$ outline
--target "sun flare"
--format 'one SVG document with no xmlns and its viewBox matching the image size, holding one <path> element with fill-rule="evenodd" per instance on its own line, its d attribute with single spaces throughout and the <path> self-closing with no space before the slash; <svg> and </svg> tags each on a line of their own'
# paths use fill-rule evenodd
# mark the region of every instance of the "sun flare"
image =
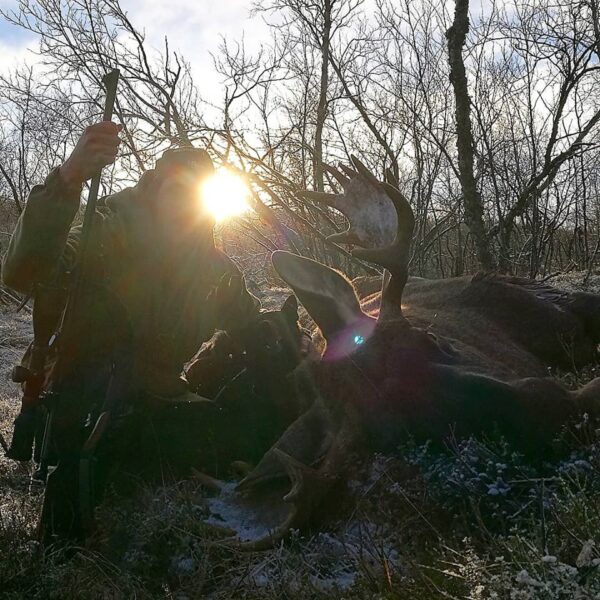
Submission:
<svg viewBox="0 0 600 600">
<path fill-rule="evenodd" d="M 250 191 L 247 185 L 242 178 L 230 171 L 222 169 L 218 171 L 205 182 L 202 187 L 201 195 L 204 206 L 214 217 L 218 223 L 230 217 L 239 215 L 249 210 L 248 198 Z"/>
</svg>

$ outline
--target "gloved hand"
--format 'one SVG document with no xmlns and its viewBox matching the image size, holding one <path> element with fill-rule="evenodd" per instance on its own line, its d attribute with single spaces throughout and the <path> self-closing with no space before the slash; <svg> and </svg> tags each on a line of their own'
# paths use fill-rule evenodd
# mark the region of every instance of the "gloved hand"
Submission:
<svg viewBox="0 0 600 600">
<path fill-rule="evenodd" d="M 122 130 L 122 125 L 107 121 L 89 126 L 85 129 L 69 157 L 60 168 L 60 176 L 68 186 L 78 186 L 98 173 L 103 167 L 113 163 L 117 155 L 118 148 L 121 141 L 117 134 Z"/>
</svg>

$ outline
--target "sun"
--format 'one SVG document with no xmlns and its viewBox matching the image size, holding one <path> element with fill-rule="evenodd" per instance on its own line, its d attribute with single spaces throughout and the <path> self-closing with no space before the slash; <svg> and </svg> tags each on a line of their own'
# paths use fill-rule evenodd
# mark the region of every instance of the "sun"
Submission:
<svg viewBox="0 0 600 600">
<path fill-rule="evenodd" d="M 201 196 L 204 206 L 214 217 L 218 223 L 230 217 L 239 215 L 249 210 L 248 198 L 250 194 L 250 190 L 242 178 L 229 170 L 221 169 L 203 183 L 201 191 Z"/>
</svg>

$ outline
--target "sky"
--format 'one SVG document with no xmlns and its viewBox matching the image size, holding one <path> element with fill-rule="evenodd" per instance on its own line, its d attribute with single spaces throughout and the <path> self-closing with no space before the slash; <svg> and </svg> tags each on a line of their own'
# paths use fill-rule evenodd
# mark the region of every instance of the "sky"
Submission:
<svg viewBox="0 0 600 600">
<path fill-rule="evenodd" d="M 267 38 L 267 29 L 260 16 L 250 17 L 251 0 L 121 0 L 121 4 L 136 27 L 146 33 L 147 39 L 154 47 L 162 47 L 165 34 L 173 51 L 178 49 L 191 64 L 196 81 L 201 82 L 202 97 L 215 100 L 220 96 L 219 77 L 214 70 L 210 52 L 216 52 L 222 35 L 233 41 L 244 39 L 250 49 L 258 47 L 261 41 Z M 35 36 L 8 23 L 0 16 L 0 72 L 16 62 L 35 60 L 30 50 L 38 44 Z M 0 0 L 0 8 L 7 10 L 15 9 L 19 3 L 15 0 Z"/>
<path fill-rule="evenodd" d="M 0 70 L 4 70 L 15 61 L 19 61 L 23 59 L 28 47 L 32 42 L 30 35 L 18 28 L 10 25 L 0 16 Z M 17 3 L 12 0 L 0 0 L 0 9 L 5 10 L 9 10 L 14 7 Z"/>
</svg>

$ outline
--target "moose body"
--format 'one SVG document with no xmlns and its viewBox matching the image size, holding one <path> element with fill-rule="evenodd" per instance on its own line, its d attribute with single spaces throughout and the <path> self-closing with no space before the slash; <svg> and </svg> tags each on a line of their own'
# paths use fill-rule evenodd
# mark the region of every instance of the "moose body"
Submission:
<svg viewBox="0 0 600 600">
<path fill-rule="evenodd" d="M 477 276 L 437 280 L 415 278 L 408 281 L 403 294 L 402 311 L 412 325 L 430 331 L 440 339 L 440 343 L 450 345 L 461 362 L 476 372 L 494 375 L 507 380 L 525 377 L 548 376 L 548 368 L 575 369 L 597 360 L 597 345 L 600 338 L 600 296 L 581 292 L 567 293 L 535 281 L 507 276 L 482 274 Z"/>
<path fill-rule="evenodd" d="M 408 278 L 402 297 L 402 312 L 413 326 L 428 330 L 447 343 L 466 359 L 467 355 L 472 354 L 471 366 L 475 371 L 507 378 L 548 375 L 548 368 L 578 369 L 597 360 L 600 335 L 600 298 L 597 294 L 582 292 L 566 292 L 539 281 L 496 274 L 477 275 L 444 279 Z M 357 277 L 352 283 L 365 313 L 376 317 L 381 301 L 381 277 Z"/>
<path fill-rule="evenodd" d="M 299 351 L 304 338 L 297 324 L 297 305 L 288 298 L 282 310 L 263 313 L 236 338 L 220 331 L 204 346 L 186 372 L 189 380 L 202 393 L 212 398 L 216 392 L 205 387 L 216 380 L 220 390 L 223 383 L 244 369 L 243 377 L 217 394 L 221 423 L 214 438 L 226 442 L 231 457 L 257 461 L 282 432 L 311 406 L 317 396 L 322 396 L 329 407 L 339 404 L 340 412 L 352 406 L 359 408 L 365 425 L 372 423 L 373 440 L 393 445 L 398 440 L 399 430 L 442 438 L 445 430 L 476 432 L 495 426 L 500 414 L 486 411 L 484 406 L 501 407 L 512 417 L 525 416 L 519 401 L 531 394 L 527 403 L 532 409 L 537 396 L 542 414 L 551 406 L 560 408 L 556 423 L 562 423 L 566 412 L 573 408 L 568 391 L 548 375 L 551 368 L 578 368 L 596 360 L 600 314 L 600 296 L 581 292 L 567 293 L 540 282 L 498 275 L 480 275 L 438 280 L 409 277 L 402 298 L 402 318 L 376 325 L 382 298 L 380 277 L 359 278 L 351 283 L 338 279 L 347 289 L 337 296 L 350 298 L 356 293 L 349 332 L 364 338 L 364 345 L 356 345 L 348 357 L 329 348 L 324 361 L 312 346 L 309 353 Z M 444 403 L 453 409 L 444 415 L 438 413 Z M 323 273 L 329 278 L 329 270 L 311 275 L 315 283 Z M 541 427 L 541 434 L 553 435 L 554 429 Z M 522 428 L 508 427 L 519 437 Z M 433 428 L 436 413 L 440 422 Z M 239 360 L 243 350 L 246 360 Z"/>
<path fill-rule="evenodd" d="M 318 262 L 286 252 L 276 252 L 272 258 L 275 269 L 292 288 L 327 341 L 322 357 L 302 359 L 290 376 L 290 391 L 310 399 L 310 408 L 290 426 L 237 488 L 248 495 L 258 486 L 286 475 L 292 480 L 291 490 L 283 499 L 292 506 L 289 516 L 278 531 L 250 547 L 264 546 L 284 536 L 290 528 L 303 525 L 335 481 L 342 479 L 355 451 L 393 448 L 407 432 L 418 438 L 442 441 L 452 436 L 499 432 L 534 459 L 545 456 L 566 421 L 580 413 L 600 414 L 600 378 L 575 391 L 568 390 L 558 380 L 549 376 L 549 367 L 573 368 L 597 361 L 600 336 L 600 295 L 561 292 L 544 283 L 498 275 L 481 275 L 443 280 L 408 278 L 409 252 L 414 220 L 409 204 L 395 187 L 378 181 L 354 158 L 355 171 L 346 168 L 337 178 L 344 188 L 344 195 L 307 193 L 342 212 L 350 222 L 350 230 L 336 235 L 336 241 L 360 246 L 353 254 L 387 269 L 391 276 L 381 293 L 374 291 L 375 280 L 363 277 L 354 286 L 343 275 Z"/>
<path fill-rule="evenodd" d="M 337 332 L 328 334 L 330 346 L 321 360 L 305 365 L 299 370 L 334 412 L 356 410 L 364 431 L 370 434 L 371 446 L 382 447 L 398 444 L 401 432 L 442 441 L 447 435 L 487 433 L 497 428 L 523 450 L 541 455 L 568 418 L 579 410 L 592 409 L 600 386 L 595 382 L 578 392 L 570 392 L 557 380 L 549 376 L 549 367 L 580 367 L 597 359 L 598 336 L 590 324 L 600 318 L 600 297 L 589 294 L 568 294 L 535 282 L 499 276 L 480 276 L 440 280 L 413 279 L 407 283 L 402 299 L 402 312 L 393 318 L 377 322 L 374 317 L 382 293 L 376 293 L 350 308 L 353 287 L 345 279 L 331 271 L 322 271 L 321 275 L 335 280 L 335 287 L 348 286 L 346 294 L 337 289 L 331 295 L 346 305 L 331 310 L 352 315 L 341 329 L 348 339 L 361 338 L 361 344 L 339 342 Z M 321 270 L 319 264 L 283 254 L 276 263 L 297 263 L 299 268 Z M 307 298 L 312 292 L 295 288 L 309 305 L 323 300 Z M 280 264 L 280 269 L 288 276 L 295 266 Z M 322 279 L 317 287 L 327 290 L 327 285 Z M 333 321 L 344 318 L 337 314 Z"/>
</svg>

